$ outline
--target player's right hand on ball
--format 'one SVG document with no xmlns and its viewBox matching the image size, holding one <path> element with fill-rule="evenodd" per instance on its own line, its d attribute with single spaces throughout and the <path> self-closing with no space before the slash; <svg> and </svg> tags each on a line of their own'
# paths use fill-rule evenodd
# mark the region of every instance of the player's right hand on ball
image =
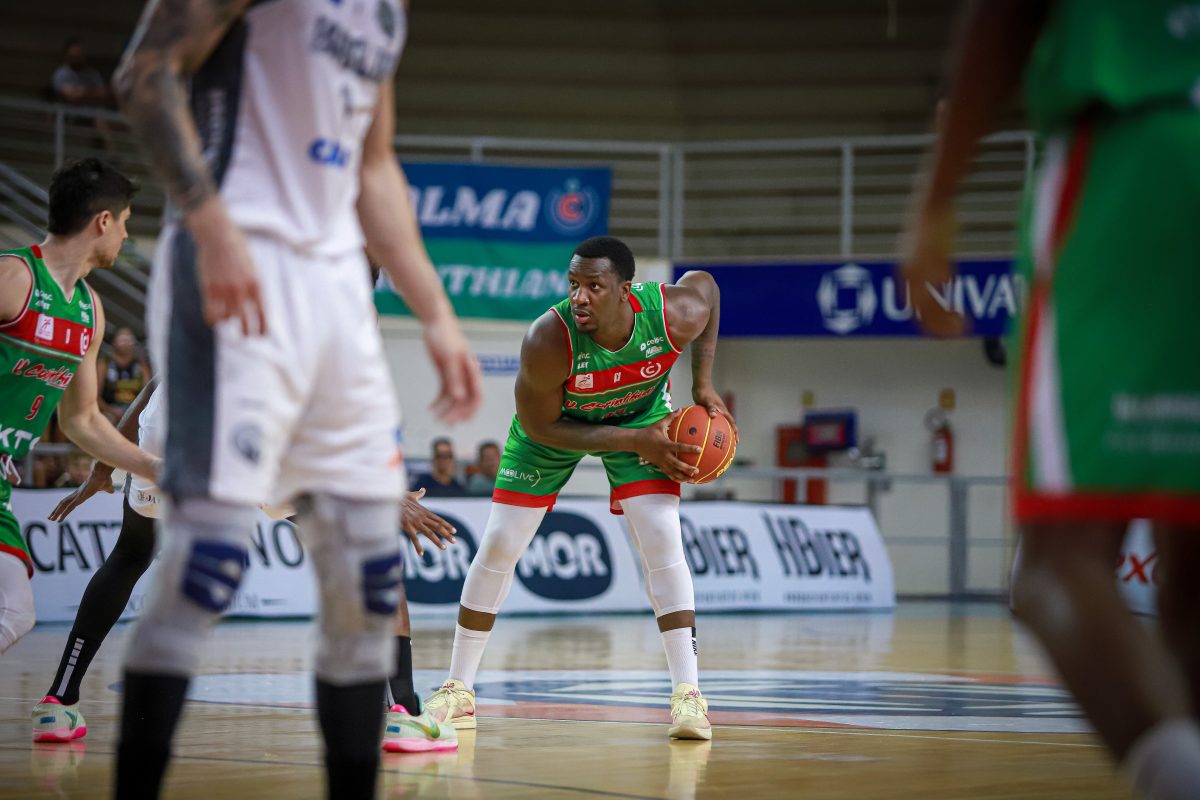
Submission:
<svg viewBox="0 0 1200 800">
<path fill-rule="evenodd" d="M 700 446 L 674 442 L 668 435 L 668 429 L 671 422 L 682 410 L 677 410 L 659 422 L 639 430 L 639 440 L 636 452 L 642 459 L 657 466 L 672 480 L 679 482 L 690 482 L 699 472 L 698 468 L 688 465 L 677 456 L 683 453 L 701 453 Z"/>
<path fill-rule="evenodd" d="M 258 275 L 251 259 L 245 237 L 229 216 L 227 210 L 217 197 L 212 196 L 188 215 L 187 223 L 197 245 L 197 270 L 205 320 L 211 327 L 229 318 L 239 319 L 244 336 L 259 335 L 266 333 L 266 315 L 263 307 Z"/>
</svg>

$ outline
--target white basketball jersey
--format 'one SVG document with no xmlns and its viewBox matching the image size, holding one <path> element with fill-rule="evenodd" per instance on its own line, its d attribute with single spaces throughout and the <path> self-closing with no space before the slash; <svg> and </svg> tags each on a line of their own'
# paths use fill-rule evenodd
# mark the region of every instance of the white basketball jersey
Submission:
<svg viewBox="0 0 1200 800">
<path fill-rule="evenodd" d="M 260 0 L 234 25 L 211 56 L 192 78 L 192 106 L 205 154 L 233 220 L 246 231 L 275 237 L 300 250 L 337 256 L 362 247 L 363 238 L 355 210 L 363 142 L 375 112 L 381 84 L 392 76 L 406 40 L 406 18 L 398 0 Z"/>
</svg>

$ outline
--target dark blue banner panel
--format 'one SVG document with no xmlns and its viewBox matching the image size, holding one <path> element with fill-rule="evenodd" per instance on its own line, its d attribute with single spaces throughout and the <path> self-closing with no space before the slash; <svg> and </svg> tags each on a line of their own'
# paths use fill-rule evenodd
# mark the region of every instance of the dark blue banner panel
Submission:
<svg viewBox="0 0 1200 800">
<path fill-rule="evenodd" d="M 675 265 L 675 279 L 690 269 L 703 270 L 713 275 L 721 289 L 721 336 L 892 337 L 921 335 L 906 284 L 896 276 L 896 262 L 835 262 L 831 263 L 768 263 Z M 997 260 L 966 260 L 958 263 L 954 281 L 930 287 L 942 305 L 966 316 L 971 336 L 1000 336 L 1006 332 L 1009 319 L 1025 306 L 1024 279 L 1012 273 L 1012 260 Z"/>
</svg>

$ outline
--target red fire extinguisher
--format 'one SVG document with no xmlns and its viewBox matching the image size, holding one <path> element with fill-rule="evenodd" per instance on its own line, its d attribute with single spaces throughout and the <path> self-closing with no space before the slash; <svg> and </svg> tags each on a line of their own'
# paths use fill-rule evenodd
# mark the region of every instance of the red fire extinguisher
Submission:
<svg viewBox="0 0 1200 800">
<path fill-rule="evenodd" d="M 949 473 L 953 471 L 954 457 L 954 434 L 946 413 L 940 408 L 930 409 L 925 416 L 925 426 L 931 433 L 931 468 L 934 473 Z"/>
</svg>

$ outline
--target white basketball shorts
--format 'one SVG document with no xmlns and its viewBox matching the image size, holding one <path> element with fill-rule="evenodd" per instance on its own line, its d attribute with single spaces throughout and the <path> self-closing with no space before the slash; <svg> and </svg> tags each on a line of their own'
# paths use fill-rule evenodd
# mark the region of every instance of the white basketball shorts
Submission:
<svg viewBox="0 0 1200 800">
<path fill-rule="evenodd" d="M 282 504 L 302 493 L 316 491 L 365 500 L 396 500 L 407 485 L 399 447 L 399 411 L 383 352 L 365 257 L 359 252 L 331 258 L 298 251 L 275 239 L 249 236 L 249 250 L 258 274 L 268 328 L 265 335 L 244 336 L 236 318 L 211 327 L 204 323 L 197 276 L 195 243 L 185 229 L 169 225 L 161 235 L 155 259 L 148 309 L 151 349 L 164 375 L 166 420 L 164 489 L 175 501 L 200 496 L 237 504 Z"/>
</svg>

